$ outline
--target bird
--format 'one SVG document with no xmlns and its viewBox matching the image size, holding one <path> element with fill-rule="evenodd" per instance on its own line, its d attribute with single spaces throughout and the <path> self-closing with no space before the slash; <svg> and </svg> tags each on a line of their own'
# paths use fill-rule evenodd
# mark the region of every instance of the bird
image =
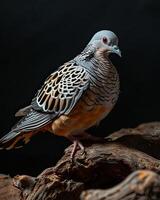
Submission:
<svg viewBox="0 0 160 200">
<path fill-rule="evenodd" d="M 84 152 L 84 147 L 79 138 L 79 137 L 87 135 L 86 130 L 100 123 L 100 121 L 106 117 L 115 105 L 119 96 L 120 84 L 119 76 L 116 68 L 112 63 L 109 55 L 113 53 L 121 57 L 121 52 L 118 43 L 118 38 L 115 33 L 109 30 L 102 30 L 95 33 L 82 52 L 71 60 L 65 63 L 47 77 L 41 87 L 31 101 L 30 105 L 19 110 L 14 116 L 22 118 L 12 127 L 9 133 L 4 135 L 0 140 L 0 145 L 2 149 L 6 149 L 19 148 L 18 144 L 21 140 L 25 144 L 29 142 L 32 136 L 40 132 L 44 132 L 48 131 L 56 135 L 65 137 L 74 143 L 71 154 L 71 158 L 73 158 L 78 148 Z"/>
</svg>

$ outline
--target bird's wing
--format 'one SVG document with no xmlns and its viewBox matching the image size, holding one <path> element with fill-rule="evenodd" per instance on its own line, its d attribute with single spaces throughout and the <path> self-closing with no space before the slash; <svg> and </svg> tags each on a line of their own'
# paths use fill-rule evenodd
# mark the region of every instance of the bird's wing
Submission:
<svg viewBox="0 0 160 200">
<path fill-rule="evenodd" d="M 89 76 L 84 67 L 78 66 L 74 63 L 67 63 L 65 64 L 59 68 L 59 70 L 51 74 L 46 80 L 43 86 L 38 92 L 38 93 L 32 102 L 32 105 L 35 110 L 47 113 L 51 113 L 55 115 L 56 116 L 58 116 L 62 114 L 68 114 L 72 109 L 89 85 Z"/>
<path fill-rule="evenodd" d="M 15 117 L 20 117 L 25 116 L 31 111 L 29 110 L 33 107 L 30 105 L 28 106 L 27 106 L 18 110 L 15 114 Z"/>
<path fill-rule="evenodd" d="M 0 139 L 0 144 L 6 148 L 13 148 L 19 140 L 23 139 L 27 143 L 32 135 L 52 121 L 52 120 L 60 115 L 69 113 L 87 88 L 89 84 L 89 76 L 85 69 L 81 66 L 77 66 L 73 63 L 68 63 L 59 68 L 59 70 L 51 74 L 46 80 L 44 84 L 35 97 L 32 101 L 31 106 L 28 107 L 21 110 L 20 115 L 25 115 L 12 129 L 10 132 Z"/>
<path fill-rule="evenodd" d="M 27 110 L 26 115 L 11 129 L 13 130 L 26 132 L 38 129 L 48 123 L 53 119 L 57 117 L 62 114 L 68 114 L 72 109 L 84 92 L 89 84 L 89 79 L 88 74 L 83 67 L 77 66 L 73 63 L 69 63 L 62 66 L 57 71 L 53 73 L 47 78 L 42 87 L 38 92 L 35 98 L 32 100 L 31 107 L 29 106 L 21 110 Z"/>
</svg>

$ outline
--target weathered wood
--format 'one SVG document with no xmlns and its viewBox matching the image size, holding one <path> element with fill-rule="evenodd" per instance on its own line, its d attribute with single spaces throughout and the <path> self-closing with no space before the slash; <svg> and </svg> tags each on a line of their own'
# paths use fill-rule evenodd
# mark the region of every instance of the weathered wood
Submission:
<svg viewBox="0 0 160 200">
<path fill-rule="evenodd" d="M 110 141 L 114 141 L 123 137 L 130 136 L 137 136 L 149 141 L 149 142 L 160 143 L 160 122 L 151 122 L 149 123 L 145 123 L 140 125 L 135 128 L 122 129 L 111 134 L 107 137 L 106 138 Z"/>
<path fill-rule="evenodd" d="M 157 123 L 150 123 L 141 125 L 134 129 L 123 129 L 114 133 L 109 137 L 107 137 L 105 142 L 99 143 L 84 141 L 86 154 L 82 155 L 80 150 L 76 153 L 74 161 L 73 163 L 70 159 L 70 154 L 72 149 L 72 145 L 66 149 L 64 155 L 55 166 L 45 170 L 36 178 L 24 175 L 22 176 L 17 176 L 13 178 L 12 183 L 15 187 L 16 191 L 19 190 L 19 197 L 16 199 L 29 200 L 66 200 L 64 199 L 76 200 L 80 199 L 81 192 L 90 189 L 105 189 L 113 187 L 121 182 L 122 191 L 127 187 L 126 182 L 122 182 L 130 174 L 136 170 L 143 169 L 151 170 L 152 172 L 145 171 L 145 176 L 153 177 L 157 177 L 154 172 L 160 173 L 160 160 L 156 159 L 160 157 L 159 153 L 160 127 L 160 123 L 156 122 Z M 158 199 L 156 195 L 159 195 L 159 190 L 157 190 L 157 186 L 152 184 L 144 186 L 144 196 L 147 195 L 148 190 L 155 187 L 155 199 Z M 91 194 L 89 190 L 82 194 L 82 198 L 86 198 L 85 194 Z M 135 198 L 128 197 L 126 192 L 126 200 L 130 199 L 131 200 Z M 140 195 L 133 190 L 132 193 L 135 193 L 135 197 L 138 199 L 136 195 Z M 134 184 L 134 173 L 132 176 L 133 180 L 129 179 Z M 107 190 L 102 190 L 105 194 Z M 155 182 L 160 178 L 156 178 Z M 145 180 L 149 180 L 144 178 L 144 184 Z M 137 178 L 139 172 L 137 172 Z M 118 196 L 118 190 L 116 195 Z M 137 179 L 137 181 L 141 179 Z"/>
<path fill-rule="evenodd" d="M 21 191 L 14 187 L 12 183 L 12 178 L 10 176 L 4 175 L 1 174 L 0 177 L 0 200 L 19 200 L 21 197 Z"/>
<path fill-rule="evenodd" d="M 89 190 L 82 192 L 81 199 L 82 200 L 151 200 L 160 199 L 160 176 L 153 172 L 145 170 L 142 170 L 134 172 L 126 178 L 123 182 L 116 186 L 110 189 L 102 190 L 98 189 L 94 190 Z"/>
</svg>

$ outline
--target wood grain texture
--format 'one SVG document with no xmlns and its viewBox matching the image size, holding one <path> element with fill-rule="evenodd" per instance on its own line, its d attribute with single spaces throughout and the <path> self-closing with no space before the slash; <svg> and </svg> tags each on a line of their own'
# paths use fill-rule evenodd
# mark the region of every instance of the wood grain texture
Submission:
<svg viewBox="0 0 160 200">
<path fill-rule="evenodd" d="M 81 200 L 133 200 L 131 199 L 138 200 L 149 200 L 160 199 L 160 176 L 157 174 L 153 172 L 146 170 L 139 170 L 134 172 L 126 178 L 123 182 L 116 186 L 110 189 L 103 190 L 98 189 L 94 190 L 89 190 L 82 192 L 81 196 Z"/>
<path fill-rule="evenodd" d="M 1 174 L 0 177 L 0 200 L 17 200 L 21 199 L 21 191 L 14 186 L 13 185 L 13 181 L 11 177 L 6 175 Z"/>
<path fill-rule="evenodd" d="M 36 178 L 24 175 L 13 177 L 12 182 L 15 187 L 15 191 L 19 190 L 18 197 L 14 200 L 68 200 L 66 199 L 75 200 L 89 200 L 93 199 L 102 200 L 122 200 L 120 199 L 129 200 L 156 200 L 160 199 L 160 191 L 159 187 L 160 179 L 158 173 L 160 173 L 159 136 L 160 123 L 158 122 L 141 125 L 134 129 L 123 129 L 110 135 L 110 137 L 107 137 L 105 142 L 101 143 L 95 143 L 88 141 L 83 141 L 86 148 L 86 154 L 82 155 L 80 150 L 76 152 L 74 162 L 71 162 L 70 155 L 72 149 L 72 145 L 65 150 L 64 156 L 60 159 L 56 165 L 45 170 Z"/>
</svg>

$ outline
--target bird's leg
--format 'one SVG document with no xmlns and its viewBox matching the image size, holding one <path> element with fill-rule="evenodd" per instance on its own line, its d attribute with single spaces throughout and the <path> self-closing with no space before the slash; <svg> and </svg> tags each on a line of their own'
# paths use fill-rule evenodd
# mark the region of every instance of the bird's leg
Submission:
<svg viewBox="0 0 160 200">
<path fill-rule="evenodd" d="M 105 140 L 106 139 L 94 136 L 91 135 L 86 132 L 83 132 L 83 133 L 75 135 L 69 136 L 68 139 L 73 142 L 73 148 L 71 154 L 71 159 L 72 161 L 74 157 L 78 147 L 81 151 L 82 149 L 82 156 L 85 152 L 85 149 L 81 142 L 79 141 L 82 140 L 88 140 L 94 142 L 104 142 Z"/>
<path fill-rule="evenodd" d="M 71 157 L 71 159 L 72 161 L 74 157 L 78 147 L 81 151 L 82 149 L 82 156 L 85 152 L 85 149 L 81 142 L 79 140 L 72 136 L 72 137 L 67 138 L 73 142 L 73 146 L 70 157 Z"/>
<path fill-rule="evenodd" d="M 71 156 L 71 159 L 72 161 L 77 150 L 77 146 L 78 147 L 82 150 L 82 155 L 84 152 L 84 147 L 78 140 L 74 140 L 73 144 L 73 148 L 71 154 L 70 158 Z"/>
</svg>

